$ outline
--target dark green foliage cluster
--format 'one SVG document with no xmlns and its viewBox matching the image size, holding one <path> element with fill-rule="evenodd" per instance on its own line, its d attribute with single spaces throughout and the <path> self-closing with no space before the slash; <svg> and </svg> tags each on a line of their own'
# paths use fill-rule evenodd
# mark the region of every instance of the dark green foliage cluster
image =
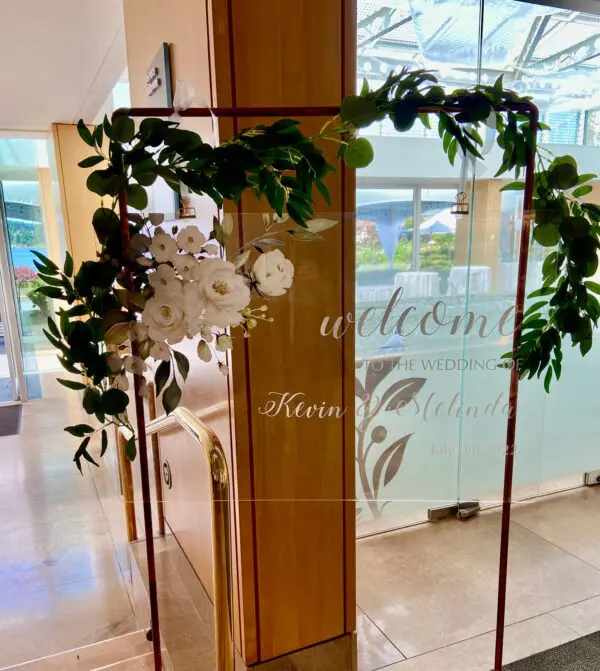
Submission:
<svg viewBox="0 0 600 671">
<path fill-rule="evenodd" d="M 128 205 L 142 211 L 148 203 L 144 187 L 151 186 L 158 177 L 162 177 L 174 191 L 179 192 L 182 184 L 195 193 L 208 195 L 219 207 L 227 200 L 237 203 L 244 191 L 249 190 L 259 198 L 263 198 L 280 217 L 286 212 L 300 226 L 313 217 L 313 194 L 315 187 L 329 201 L 329 192 L 323 180 L 333 168 L 325 159 L 323 150 L 301 132 L 298 120 L 282 119 L 269 126 L 263 125 L 243 130 L 232 139 L 214 147 L 204 142 L 197 133 L 179 128 L 176 122 L 153 118 L 143 119 L 137 131 L 133 119 L 125 115 L 117 117 L 112 125 L 107 120 L 92 133 L 81 123 L 79 127 L 82 138 L 99 153 L 81 162 L 80 167 L 92 167 L 104 161 L 101 151 L 104 132 L 109 139 L 109 166 L 91 172 L 87 182 L 88 188 L 99 195 L 117 197 L 122 190 L 126 192 Z"/>
<path fill-rule="evenodd" d="M 305 137 L 296 120 L 286 119 L 244 130 L 215 148 L 174 122 L 150 117 L 137 126 L 125 113 L 90 130 L 81 122 L 77 125 L 81 138 L 94 152 L 78 164 L 83 168 L 94 168 L 87 180 L 87 188 L 104 199 L 91 222 L 101 246 L 97 261 L 85 261 L 76 272 L 69 254 L 62 268 L 38 253 L 36 265 L 44 284 L 37 292 L 44 297 L 66 303 L 58 312 L 58 320 L 49 319 L 46 335 L 60 353 L 60 362 L 67 371 L 83 377 L 85 382 L 61 381 L 65 386 L 83 392 L 83 409 L 101 423 L 102 452 L 106 449 L 108 424 L 132 427 L 127 416 L 128 395 L 113 386 L 106 344 L 118 346 L 129 340 L 131 326 L 153 292 L 148 285 L 148 268 L 127 250 L 127 240 L 145 227 L 152 217 L 129 211 L 125 231 L 117 212 L 119 196 L 124 193 L 129 207 L 142 211 L 148 206 L 146 189 L 160 177 L 177 193 L 183 185 L 196 194 L 207 194 L 219 207 L 226 201 L 238 202 L 243 192 L 252 192 L 280 216 L 287 215 L 302 227 L 314 216 L 314 194 L 317 190 L 329 203 L 329 193 L 324 180 L 332 168 L 317 141 L 332 141 L 338 145 L 338 154 L 350 168 L 364 167 L 373 160 L 373 150 L 367 138 L 358 136 L 358 130 L 388 117 L 399 131 L 409 130 L 417 120 L 429 128 L 432 116 L 436 117 L 442 145 L 452 164 L 460 153 L 481 157 L 482 126 L 494 125 L 504 158 L 496 176 L 515 171 L 517 179 L 533 153 L 536 159 L 533 236 L 538 243 L 552 249 L 544 265 L 544 286 L 530 295 L 538 300 L 527 311 L 517 355 L 521 376 L 540 376 L 546 369 L 545 384 L 548 390 L 552 376 L 561 376 L 561 345 L 566 336 L 586 354 L 592 345 L 592 330 L 600 315 L 599 286 L 588 279 L 597 270 L 600 224 L 600 208 L 580 201 L 592 188 L 584 183 L 595 175 L 580 175 L 571 156 L 544 162 L 537 149 L 530 114 L 531 100 L 503 88 L 502 77 L 492 86 L 478 86 L 446 92 L 431 71 L 404 69 L 373 91 L 366 81 L 359 95 L 348 96 L 342 103 L 339 116 L 329 121 L 315 138 Z M 182 394 L 178 381 L 186 379 L 190 364 L 181 353 L 173 353 L 172 359 L 159 365 L 154 379 L 167 413 L 175 408 Z M 82 459 L 94 461 L 87 450 L 94 428 L 84 423 L 65 429 L 82 440 L 74 459 L 80 468 Z M 224 233 L 216 220 L 211 237 L 224 245 Z M 130 458 L 135 456 L 135 437 L 126 445 Z M 523 189 L 523 182 L 512 182 L 505 189 Z M 143 360 L 149 351 L 138 351 Z"/>
<path fill-rule="evenodd" d="M 593 330 L 600 316 L 600 303 L 594 294 L 600 294 L 600 285 L 586 278 L 593 277 L 598 269 L 598 250 L 600 246 L 600 207 L 594 204 L 581 202 L 581 198 L 591 192 L 592 186 L 585 183 L 597 176 L 593 174 L 578 175 L 577 164 L 571 156 L 556 157 L 547 168 L 540 167 L 535 176 L 534 197 L 533 203 L 535 216 L 533 237 L 539 244 L 552 250 L 545 259 L 543 266 L 543 286 L 528 296 L 535 300 L 524 315 L 523 330 L 517 353 L 518 364 L 522 376 L 540 376 L 545 369 L 544 385 L 548 391 L 553 376 L 560 378 L 562 367 L 562 343 L 564 338 L 569 338 L 572 344 L 579 347 L 582 355 L 588 354 L 593 342 Z"/>
<path fill-rule="evenodd" d="M 313 217 L 313 193 L 316 189 L 329 203 L 329 192 L 323 180 L 333 168 L 325 159 L 323 150 L 301 132 L 297 121 L 286 119 L 244 130 L 231 140 L 213 148 L 194 132 L 181 129 L 177 123 L 156 118 L 144 119 L 137 129 L 131 116 L 121 115 L 111 123 L 107 118 L 92 132 L 82 121 L 78 125 L 79 135 L 95 153 L 79 163 L 81 168 L 94 168 L 87 180 L 88 189 L 102 197 L 104 203 L 94 212 L 92 224 L 101 247 L 97 260 L 84 262 L 76 272 L 69 254 L 62 269 L 43 255 L 37 254 L 36 266 L 44 285 L 36 291 L 42 297 L 67 303 L 57 311 L 58 320 L 48 319 L 47 339 L 60 351 L 60 362 L 67 371 L 84 378 L 85 382 L 58 380 L 66 387 L 83 392 L 83 409 L 102 424 L 103 447 L 106 428 L 110 423 L 133 429 L 126 412 L 129 400 L 127 393 L 110 386 L 115 374 L 110 368 L 107 345 L 120 346 L 129 339 L 131 326 L 152 294 L 147 275 L 148 269 L 129 253 L 126 241 L 142 230 L 155 214 L 145 218 L 138 212 L 128 211 L 128 229 L 124 231 L 117 213 L 120 194 L 125 193 L 127 205 L 136 210 L 144 210 L 148 203 L 146 189 L 161 176 L 174 191 L 180 191 L 182 183 L 195 193 L 208 195 L 220 207 L 226 199 L 236 203 L 246 189 L 265 200 L 280 217 L 286 214 L 302 227 Z M 179 403 L 181 396 L 180 381 L 185 381 L 190 364 L 184 354 L 173 352 L 172 361 L 160 362 L 154 380 L 166 412 L 172 411 Z M 79 468 L 83 459 L 94 462 L 87 449 L 94 430 L 89 424 L 66 428 L 72 435 L 83 438 L 74 458 Z M 225 242 L 219 222 L 215 221 L 211 237 L 221 244 Z M 135 441 L 132 437 L 127 446 L 129 457 L 135 456 Z M 147 358 L 146 343 L 140 343 L 140 358 Z"/>
<path fill-rule="evenodd" d="M 568 339 L 585 355 L 592 347 L 593 331 L 600 317 L 600 303 L 594 294 L 600 293 L 600 286 L 588 279 L 597 272 L 600 241 L 600 206 L 580 201 L 593 189 L 587 182 L 597 176 L 593 174 L 579 175 L 575 160 L 568 155 L 546 161 L 538 151 L 530 117 L 531 98 L 518 96 L 515 92 L 504 89 L 501 76 L 493 86 L 478 86 L 447 92 L 440 86 L 434 74 L 423 70 L 410 71 L 403 69 L 399 74 L 391 73 L 380 89 L 371 91 L 366 81 L 360 95 L 348 97 L 342 104 L 341 115 L 343 120 L 358 127 L 365 127 L 388 116 L 398 131 L 408 131 L 418 119 L 430 129 L 430 116 L 436 116 L 444 150 L 453 164 L 458 152 L 481 158 L 482 137 L 478 130 L 482 124 L 496 126 L 497 143 L 503 151 L 503 160 L 496 177 L 514 170 L 518 179 L 532 153 L 536 166 L 533 205 L 533 239 L 541 245 L 552 249 L 543 266 L 543 286 L 528 296 L 538 300 L 525 313 L 516 359 L 506 366 L 518 366 L 520 377 L 544 376 L 544 385 L 548 392 L 553 377 L 560 378 L 563 340 Z M 509 183 L 503 190 L 524 190 L 524 182 Z M 537 122 L 538 130 L 549 128 L 545 124 Z M 513 360 L 513 352 L 503 356 Z"/>
</svg>

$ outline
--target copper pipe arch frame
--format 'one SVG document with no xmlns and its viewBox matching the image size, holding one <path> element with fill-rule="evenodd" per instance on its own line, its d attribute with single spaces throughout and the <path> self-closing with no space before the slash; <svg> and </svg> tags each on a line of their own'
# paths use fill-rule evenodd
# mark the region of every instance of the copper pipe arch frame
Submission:
<svg viewBox="0 0 600 671">
<path fill-rule="evenodd" d="M 510 377 L 509 398 L 509 413 L 507 424 L 501 526 L 494 671 L 501 671 L 503 653 L 511 511 L 519 383 L 519 371 L 513 360 Z M 525 182 L 523 214 L 518 265 L 517 287 L 515 301 L 515 324 L 512 347 L 513 358 L 517 351 L 522 329 L 530 236 L 533 217 L 532 205 L 535 167 L 535 152 L 527 147 L 527 163 L 525 169 Z M 292 116 L 304 117 L 335 116 L 339 114 L 339 107 L 235 107 L 221 108 L 193 107 L 177 112 L 182 117 L 265 117 L 280 118 Z M 529 116 L 532 136 L 537 139 L 539 116 L 539 110 L 532 101 L 516 101 L 492 105 L 496 112 L 512 111 Z M 127 115 L 134 117 L 168 117 L 176 111 L 172 108 L 122 108 L 114 111 L 112 117 Z M 430 106 L 419 107 L 419 113 L 436 113 L 442 111 L 453 113 L 463 111 L 458 107 Z"/>
</svg>

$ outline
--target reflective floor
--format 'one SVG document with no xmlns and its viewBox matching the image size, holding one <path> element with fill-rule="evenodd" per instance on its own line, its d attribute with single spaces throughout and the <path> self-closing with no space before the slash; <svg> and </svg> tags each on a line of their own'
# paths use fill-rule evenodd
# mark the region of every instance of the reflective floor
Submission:
<svg viewBox="0 0 600 671">
<path fill-rule="evenodd" d="M 24 406 L 21 435 L 0 439 L 0 668 L 135 632 L 148 624 L 134 587 L 123 521 L 123 512 L 110 467 L 88 470 L 82 478 L 72 463 L 73 445 L 62 429 L 65 424 L 81 421 L 76 401 L 47 374 L 43 378 L 44 399 Z M 500 518 L 493 510 L 465 522 L 451 520 L 376 536 L 358 542 L 358 646 L 360 671 L 487 671 L 492 667 Z M 600 510 L 600 488 L 585 488 L 516 506 L 513 513 L 505 656 L 506 663 L 600 630 L 600 538 L 597 533 Z M 178 640 L 178 653 L 189 662 L 198 663 L 196 635 Z M 184 599 L 178 594 L 172 622 L 182 623 Z"/>
<path fill-rule="evenodd" d="M 500 522 L 499 512 L 488 512 L 467 521 L 451 520 L 382 535 L 358 543 L 358 603 L 361 609 L 359 639 L 360 671 L 372 671 L 386 666 L 388 671 L 488 671 L 493 666 Z M 506 637 L 504 662 L 508 663 L 600 630 L 600 540 L 596 532 L 600 515 L 600 488 L 585 488 L 515 506 L 511 530 Z"/>
<path fill-rule="evenodd" d="M 133 632 L 146 624 L 136 622 L 130 594 L 130 568 L 123 523 L 108 525 L 118 514 L 122 515 L 108 468 L 96 469 L 94 474 L 86 467 L 82 478 L 71 460 L 75 444 L 63 431 L 64 424 L 81 421 L 76 398 L 55 382 L 55 374 L 43 374 L 44 399 L 24 405 L 21 435 L 0 438 L 0 619 L 0 668 Z"/>
</svg>

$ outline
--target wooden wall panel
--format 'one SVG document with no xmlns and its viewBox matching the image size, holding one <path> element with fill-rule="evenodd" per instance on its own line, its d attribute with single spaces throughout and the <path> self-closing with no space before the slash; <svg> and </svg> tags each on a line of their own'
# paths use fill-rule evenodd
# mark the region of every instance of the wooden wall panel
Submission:
<svg viewBox="0 0 600 671">
<path fill-rule="evenodd" d="M 337 316 L 352 310 L 353 290 L 353 221 L 324 233 L 325 241 L 318 244 L 290 244 L 285 251 L 296 265 L 296 283 L 287 296 L 268 303 L 275 323 L 258 327 L 249 340 L 234 347 L 233 370 L 237 471 L 240 499 L 250 499 L 240 505 L 240 534 L 251 524 L 254 533 L 241 538 L 241 565 L 244 600 L 254 598 L 256 650 L 247 639 L 244 653 L 247 662 L 262 661 L 354 630 L 354 506 L 343 501 L 354 496 L 353 392 L 347 392 L 353 377 L 353 342 L 321 337 L 319 324 L 326 315 Z M 231 1 L 213 4 L 216 100 L 219 106 L 336 105 L 354 85 L 354 53 L 348 36 L 356 31 L 351 4 L 342 0 L 307 0 L 297 4 L 281 0 Z M 342 418 L 289 418 L 284 411 L 274 418 L 260 413 L 274 393 L 303 393 L 305 402 L 350 408 Z M 344 209 L 353 208 L 353 178 L 341 170 L 328 181 L 333 196 L 330 209 L 318 202 L 318 214 L 339 219 Z M 245 197 L 241 206 L 242 243 L 264 231 L 259 213 L 265 211 L 265 206 Z M 266 119 L 236 119 L 231 125 L 220 124 L 222 136 Z M 303 130 L 312 134 L 318 131 L 325 119 L 303 119 Z M 250 608 L 243 626 L 251 627 Z"/>
<path fill-rule="evenodd" d="M 98 248 L 96 238 L 91 223 L 94 211 L 100 206 L 101 200 L 99 196 L 87 190 L 86 183 L 87 178 L 92 169 L 81 169 L 77 163 L 91 154 L 90 148 L 82 141 L 74 124 L 52 124 L 52 133 L 60 190 L 60 195 L 65 231 L 66 247 L 72 254 L 76 269 L 84 260 L 95 260 Z"/>
</svg>

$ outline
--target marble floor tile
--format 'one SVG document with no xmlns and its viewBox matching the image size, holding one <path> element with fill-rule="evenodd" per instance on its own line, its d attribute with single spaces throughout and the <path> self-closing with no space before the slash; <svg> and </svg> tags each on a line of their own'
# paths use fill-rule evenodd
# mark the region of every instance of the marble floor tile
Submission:
<svg viewBox="0 0 600 671">
<path fill-rule="evenodd" d="M 101 641 L 128 633 L 138 629 L 123 578 L 117 580 L 98 577 L 35 592 L 22 596 L 0 600 L 0 668 Z"/>
<path fill-rule="evenodd" d="M 598 531 L 600 524 L 600 487 L 584 487 L 573 491 L 541 498 L 534 502 L 520 504 L 514 507 L 512 514 L 513 521 L 548 541 L 560 547 L 583 560 L 600 568 L 600 535 Z"/>
<path fill-rule="evenodd" d="M 127 539 L 114 540 L 96 484 L 86 463 L 82 478 L 72 461 L 77 442 L 64 433 L 63 426 L 84 420 L 77 399 L 53 380 L 51 375 L 44 377 L 45 398 L 24 405 L 21 435 L 0 438 L 0 668 L 101 641 L 138 629 L 126 582 L 131 580 L 123 551 Z"/>
<path fill-rule="evenodd" d="M 600 597 L 595 597 L 551 612 L 551 615 L 564 624 L 572 629 L 581 636 L 586 635 L 600 631 Z"/>
<path fill-rule="evenodd" d="M 490 632 L 387 667 L 385 671 L 489 671 L 493 668 L 494 658 L 495 632 Z M 577 638 L 577 634 L 548 615 L 542 615 L 531 619 L 508 626 L 505 631 L 504 660 L 505 664 L 518 660 Z"/>
<path fill-rule="evenodd" d="M 145 631 L 141 630 L 96 643 L 85 647 L 67 651 L 27 662 L 10 667 L 10 671 L 96 671 L 126 660 L 136 659 L 148 655 L 152 649 L 152 643 L 147 640 Z"/>
<path fill-rule="evenodd" d="M 390 665 L 404 659 L 404 657 L 377 627 L 365 614 L 361 609 L 357 609 L 357 647 L 358 671 L 374 671 Z"/>
<path fill-rule="evenodd" d="M 500 519 L 498 513 L 487 513 L 463 523 L 454 520 L 366 539 L 358 543 L 357 560 L 357 582 L 358 604 L 367 615 L 406 657 L 413 657 L 490 631 L 495 627 Z M 507 606 L 507 623 L 519 622 L 600 594 L 600 571 L 518 525 L 512 525 Z"/>
</svg>

